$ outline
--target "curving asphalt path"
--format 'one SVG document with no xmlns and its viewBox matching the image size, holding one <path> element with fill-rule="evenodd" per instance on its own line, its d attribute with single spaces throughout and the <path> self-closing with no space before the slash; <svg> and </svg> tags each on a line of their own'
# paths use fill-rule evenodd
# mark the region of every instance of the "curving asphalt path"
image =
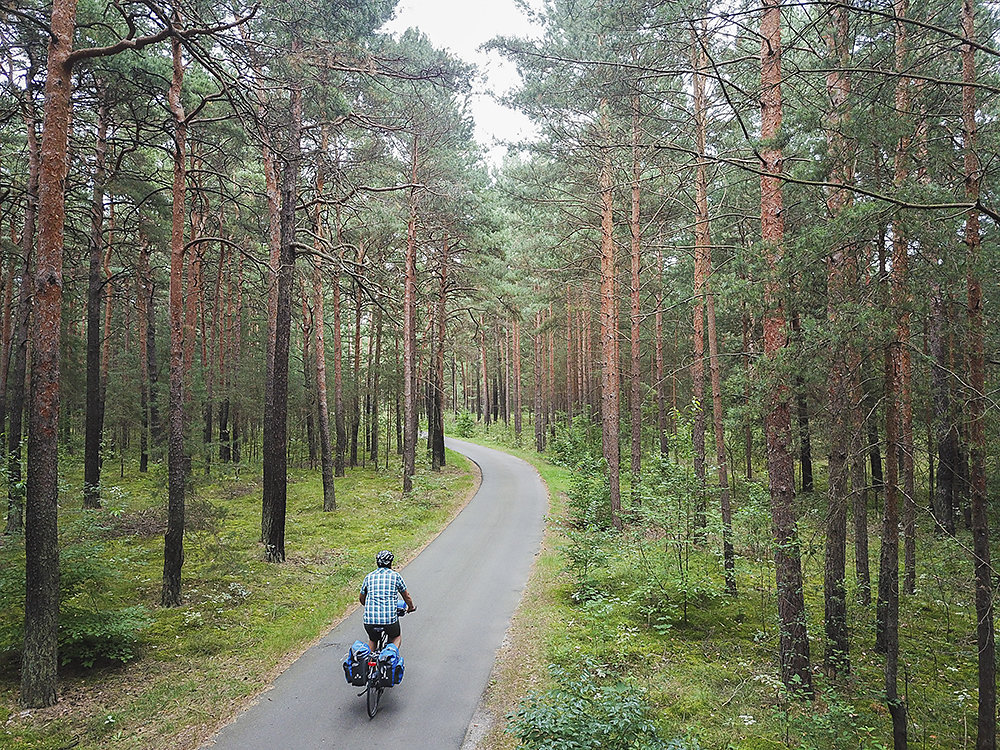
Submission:
<svg viewBox="0 0 1000 750">
<path fill-rule="evenodd" d="M 493 663 L 540 546 L 547 493 L 534 468 L 517 458 L 466 442 L 449 440 L 449 447 L 471 458 L 482 470 L 482 486 L 468 505 L 422 553 L 401 571 L 419 610 L 402 621 L 402 652 L 407 666 L 402 683 L 384 692 L 376 719 L 368 720 L 364 699 L 344 679 L 340 661 L 351 643 L 364 634 L 360 608 L 293 663 L 255 703 L 202 747 L 218 750 L 296 750 L 386 748 L 441 750 L 460 749 L 487 683 Z"/>
</svg>

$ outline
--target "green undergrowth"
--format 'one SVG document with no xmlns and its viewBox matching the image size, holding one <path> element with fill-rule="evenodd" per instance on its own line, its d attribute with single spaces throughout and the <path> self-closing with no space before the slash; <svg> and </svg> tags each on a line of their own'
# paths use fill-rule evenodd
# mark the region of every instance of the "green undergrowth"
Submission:
<svg viewBox="0 0 1000 750">
<path fill-rule="evenodd" d="M 625 531 L 610 529 L 603 467 L 587 435 L 557 436 L 543 458 L 523 447 L 534 440 L 529 424 L 520 440 L 499 425 L 487 432 L 478 424 L 468 438 L 518 453 L 538 466 L 556 503 L 548 521 L 547 545 L 513 625 L 514 649 L 502 658 L 516 666 L 532 665 L 533 679 L 518 677 L 516 668 L 498 668 L 491 694 L 506 695 L 507 734 L 494 730 L 479 747 L 491 749 L 522 747 L 534 750 L 581 747 L 755 750 L 872 750 L 891 747 L 891 725 L 883 697 L 883 659 L 874 650 L 874 606 L 860 606 L 853 568 L 848 568 L 852 674 L 834 684 L 823 673 L 823 576 L 822 491 L 801 497 L 803 569 L 816 698 L 807 702 L 790 697 L 778 678 L 778 630 L 770 514 L 765 486 L 737 481 L 733 496 L 738 596 L 726 595 L 721 558 L 721 522 L 714 510 L 719 498 L 709 494 L 709 534 L 704 544 L 692 541 L 694 487 L 690 470 L 672 461 L 646 462 L 642 488 L 623 487 Z M 917 592 L 901 600 L 899 689 L 908 702 L 910 744 L 922 748 L 957 748 L 974 744 L 976 701 L 976 652 L 973 596 L 967 539 L 941 539 L 924 523 L 919 530 Z M 870 516 L 871 564 L 874 588 L 878 561 L 877 514 L 873 498 Z"/>
<path fill-rule="evenodd" d="M 260 476 L 216 466 L 212 477 L 194 476 L 194 494 L 188 498 L 182 607 L 160 608 L 166 479 L 160 466 L 146 475 L 126 470 L 126 478 L 106 474 L 103 509 L 82 512 L 72 460 L 64 478 L 60 512 L 62 600 L 60 703 L 50 709 L 24 712 L 17 706 L 19 637 L 23 618 L 23 544 L 6 537 L 0 546 L 0 747 L 23 750 L 75 747 L 119 749 L 195 747 L 208 731 L 271 682 L 280 666 L 322 634 L 356 602 L 356 588 L 378 549 L 392 548 L 401 562 L 419 550 L 456 513 L 474 485 L 472 470 L 465 458 L 449 451 L 447 467 L 438 475 L 419 465 L 412 496 L 402 497 L 400 471 L 357 467 L 336 480 L 337 511 L 322 512 L 322 483 L 318 470 L 290 470 L 286 530 L 286 564 L 266 564 L 260 542 Z M 331 685 L 342 683 L 342 675 L 331 675 Z"/>
</svg>

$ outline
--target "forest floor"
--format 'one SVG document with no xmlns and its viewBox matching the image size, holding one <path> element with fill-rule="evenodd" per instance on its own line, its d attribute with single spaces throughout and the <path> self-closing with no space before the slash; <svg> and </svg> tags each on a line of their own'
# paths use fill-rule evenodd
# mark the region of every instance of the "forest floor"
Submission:
<svg viewBox="0 0 1000 750">
<path fill-rule="evenodd" d="M 484 710 L 492 719 L 476 750 L 507 750 L 520 745 L 510 729 L 589 736 L 626 723 L 624 705 L 643 720 L 626 729 L 655 727 L 658 748 L 719 750 L 876 750 L 891 746 L 890 724 L 882 692 L 882 658 L 873 650 L 874 608 L 855 604 L 854 569 L 849 570 L 852 674 L 835 685 L 822 672 L 823 490 L 799 497 L 806 596 L 816 698 L 810 702 L 790 698 L 777 679 L 774 580 L 767 495 L 758 483 L 734 483 L 738 597 L 724 595 L 715 518 L 706 545 L 690 544 L 682 525 L 691 496 L 682 473 L 662 476 L 647 490 L 642 508 L 629 508 L 625 534 L 610 534 L 573 523 L 582 496 L 603 484 L 601 477 L 553 463 L 555 449 L 542 458 L 498 428 L 485 435 L 478 426 L 468 439 L 505 450 L 533 462 L 550 489 L 551 508 L 545 542 L 490 679 Z M 23 552 L 8 540 L 0 541 L 0 653 L 0 746 L 19 750 L 188 748 L 267 685 L 286 663 L 351 608 L 357 584 L 375 550 L 387 545 L 414 554 L 464 503 L 474 482 L 464 459 L 439 476 L 419 472 L 413 504 L 400 502 L 398 473 L 355 469 L 337 484 L 339 512 L 325 515 L 317 508 L 321 490 L 317 472 L 293 471 L 289 489 L 288 564 L 267 566 L 258 544 L 260 489 L 255 477 L 233 475 L 201 481 L 189 507 L 184 607 L 174 610 L 159 609 L 165 476 L 107 482 L 105 509 L 92 514 L 77 510 L 79 497 L 67 491 L 61 513 L 64 595 L 77 612 L 119 611 L 104 630 L 143 626 L 128 665 L 69 666 L 63 673 L 60 705 L 46 711 L 22 712 L 17 708 L 16 664 L 10 654 L 20 625 Z M 923 520 L 918 537 L 917 592 L 902 599 L 900 691 L 907 699 L 911 747 L 962 748 L 972 746 L 976 707 L 974 612 L 966 538 L 940 539 Z M 872 576 L 877 578 L 877 497 L 870 504 Z M 375 507 L 383 538 L 363 540 Z M 76 488 L 80 478 L 68 475 L 63 486 Z"/>
<path fill-rule="evenodd" d="M 739 596 L 726 597 L 715 535 L 702 547 L 685 543 L 656 527 L 653 507 L 631 517 L 632 525 L 620 536 L 575 528 L 571 520 L 573 496 L 580 494 L 581 474 L 523 448 L 501 429 L 485 435 L 479 427 L 471 440 L 499 447 L 534 463 L 549 486 L 552 504 L 544 546 L 493 672 L 485 704 L 493 723 L 475 750 L 547 747 L 545 738 L 601 738 L 601 747 L 634 747 L 613 737 L 656 735 L 657 741 L 636 746 L 674 750 L 781 750 L 788 748 L 827 750 L 876 750 L 891 747 L 891 724 L 884 704 L 882 658 L 874 650 L 874 608 L 855 604 L 856 586 L 850 585 L 851 675 L 833 684 L 823 672 L 823 547 L 821 494 L 800 497 L 806 598 L 816 698 L 810 701 L 792 699 L 777 680 L 777 625 L 768 505 L 759 487 L 740 487 L 736 499 Z M 907 700 L 911 748 L 962 748 L 974 745 L 976 701 L 974 607 L 965 539 L 941 539 L 923 526 L 919 533 L 917 591 L 902 598 L 900 690 Z M 873 594 L 877 576 L 877 508 L 871 500 Z M 634 724 L 626 728 L 624 705 L 637 706 Z M 534 733 L 523 744 L 513 735 L 519 731 Z"/>
<path fill-rule="evenodd" d="M 60 702 L 50 709 L 25 711 L 18 707 L 17 651 L 23 619 L 23 544 L 9 538 L 0 539 L 0 745 L 7 750 L 61 750 L 65 748 L 127 750 L 196 747 L 206 734 L 268 685 L 286 665 L 354 607 L 357 587 L 378 549 L 393 548 L 401 562 L 413 557 L 470 499 L 477 483 L 472 465 L 457 454 L 449 453 L 449 466 L 438 475 L 419 468 L 411 498 L 402 499 L 398 466 L 391 471 L 355 468 L 336 481 L 338 511 L 322 513 L 322 483 L 317 470 L 290 470 L 286 535 L 287 562 L 281 566 L 265 563 L 259 541 L 260 476 L 215 465 L 212 478 L 195 477 L 195 491 L 188 501 L 183 587 L 184 605 L 175 609 L 159 608 L 166 480 L 161 466 L 142 476 L 126 465 L 123 479 L 106 470 L 101 511 L 79 511 L 79 480 L 68 460 L 60 513 L 63 630 L 80 637 L 62 653 L 74 661 L 61 669 Z"/>
</svg>

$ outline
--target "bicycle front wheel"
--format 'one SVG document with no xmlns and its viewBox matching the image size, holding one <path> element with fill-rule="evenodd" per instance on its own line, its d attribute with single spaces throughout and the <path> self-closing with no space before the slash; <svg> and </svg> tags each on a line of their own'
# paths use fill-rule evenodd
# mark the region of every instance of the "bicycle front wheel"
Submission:
<svg viewBox="0 0 1000 750">
<path fill-rule="evenodd" d="M 376 687 L 373 681 L 370 680 L 367 687 L 367 693 L 366 697 L 367 707 L 367 711 L 370 719 L 374 718 L 378 710 L 380 698 L 383 690 L 381 687 Z"/>
</svg>

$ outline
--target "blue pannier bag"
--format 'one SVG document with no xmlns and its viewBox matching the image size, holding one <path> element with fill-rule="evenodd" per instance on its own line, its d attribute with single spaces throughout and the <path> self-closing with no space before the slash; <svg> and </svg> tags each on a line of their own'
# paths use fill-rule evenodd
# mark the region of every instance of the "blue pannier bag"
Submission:
<svg viewBox="0 0 1000 750">
<path fill-rule="evenodd" d="M 389 687 L 397 684 L 402 680 L 404 669 L 404 663 L 403 658 L 394 644 L 389 644 L 378 654 L 379 681 L 382 687 Z"/>
<path fill-rule="evenodd" d="M 343 667 L 346 679 L 349 684 L 356 686 L 364 686 L 367 681 L 368 658 L 371 652 L 368 646 L 365 642 L 358 640 L 352 645 L 343 661 Z"/>
</svg>

